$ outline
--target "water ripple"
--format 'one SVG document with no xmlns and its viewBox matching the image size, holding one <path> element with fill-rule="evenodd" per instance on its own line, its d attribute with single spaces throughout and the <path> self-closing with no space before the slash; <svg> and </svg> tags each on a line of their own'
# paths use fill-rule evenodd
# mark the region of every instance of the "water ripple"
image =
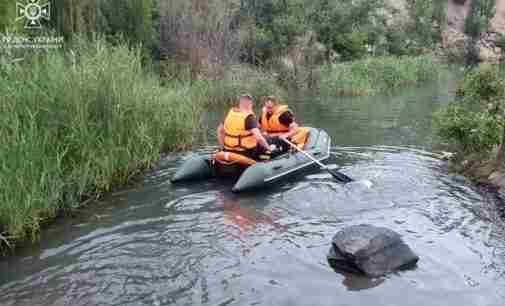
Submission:
<svg viewBox="0 0 505 306">
<path fill-rule="evenodd" d="M 28 251 L 1 264 L 2 274 L 0 278 L 0 305 L 314 305 L 334 305 L 339 302 L 350 305 L 438 305 L 443 300 L 446 305 L 502 305 L 505 298 L 502 288 L 505 284 L 505 246 L 502 223 L 497 221 L 492 197 L 446 172 L 444 163 L 435 154 L 413 147 L 371 146 L 367 147 L 336 147 L 331 150 L 342 171 L 359 181 L 348 185 L 337 184 L 327 173 L 314 173 L 276 188 L 250 195 L 233 195 L 229 189 L 209 182 L 192 186 L 173 186 L 165 181 L 186 156 L 167 158 L 158 169 L 145 178 L 145 186 L 119 192 L 106 200 L 115 203 L 112 210 L 105 205 L 92 208 L 94 214 L 102 217 L 75 221 L 73 235 L 54 229 L 59 241 L 41 245 L 40 251 Z M 332 235 L 343 227 L 363 223 L 385 226 L 399 232 L 422 258 L 416 269 L 373 280 L 351 275 L 335 274 L 327 264 L 325 257 Z M 372 181 L 371 186 L 359 182 Z"/>
</svg>

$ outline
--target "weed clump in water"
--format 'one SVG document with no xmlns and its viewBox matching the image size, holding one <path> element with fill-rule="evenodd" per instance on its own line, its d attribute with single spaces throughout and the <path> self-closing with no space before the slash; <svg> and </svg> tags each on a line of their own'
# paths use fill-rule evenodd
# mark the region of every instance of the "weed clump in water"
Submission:
<svg viewBox="0 0 505 306">
<path fill-rule="evenodd" d="M 372 95 L 383 92 L 390 92 L 402 86 L 418 84 L 427 81 L 437 80 L 441 74 L 440 64 L 432 55 L 425 55 L 416 57 L 378 57 L 326 66 L 321 71 L 321 76 L 320 89 L 323 94 L 341 96 L 355 96 Z"/>
</svg>

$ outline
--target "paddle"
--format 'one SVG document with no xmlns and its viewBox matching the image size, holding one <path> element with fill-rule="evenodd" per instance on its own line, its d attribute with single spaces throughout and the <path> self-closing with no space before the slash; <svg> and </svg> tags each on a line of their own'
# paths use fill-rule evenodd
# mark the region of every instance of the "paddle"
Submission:
<svg viewBox="0 0 505 306">
<path fill-rule="evenodd" d="M 325 165 L 312 156 L 308 153 L 299 148 L 293 143 L 283 138 L 279 138 L 281 139 L 288 144 L 293 148 L 302 153 L 310 159 L 316 163 L 323 169 L 325 170 L 333 177 L 338 181 L 344 183 L 348 183 L 354 180 L 351 178 L 335 169 L 330 169 Z"/>
</svg>

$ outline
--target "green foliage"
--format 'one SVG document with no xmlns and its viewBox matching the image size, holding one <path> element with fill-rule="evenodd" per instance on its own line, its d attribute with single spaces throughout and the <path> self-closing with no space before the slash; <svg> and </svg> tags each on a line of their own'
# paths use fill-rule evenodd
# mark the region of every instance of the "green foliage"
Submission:
<svg viewBox="0 0 505 306">
<path fill-rule="evenodd" d="M 489 102 L 496 97 L 505 97 L 505 82 L 500 76 L 498 69 L 490 65 L 484 65 L 477 69 L 469 72 L 458 85 L 456 95 L 467 103 L 476 102 L 480 104 Z"/>
<path fill-rule="evenodd" d="M 363 32 L 354 32 L 341 34 L 337 34 L 333 42 L 333 48 L 342 58 L 344 60 L 358 59 L 363 57 L 367 54 L 368 50 L 368 37 L 367 33 Z"/>
<path fill-rule="evenodd" d="M 454 103 L 435 114 L 434 121 L 438 136 L 452 145 L 461 150 L 466 154 L 488 152 L 495 146 L 499 144 L 501 139 L 503 126 L 496 118 L 487 112 L 475 112 L 469 111 L 463 106 Z"/>
<path fill-rule="evenodd" d="M 51 25 L 57 32 L 69 39 L 75 34 L 89 34 L 94 33 L 98 30 L 97 21 L 97 15 L 99 15 L 98 4 L 99 0 L 50 0 L 51 4 Z"/>
<path fill-rule="evenodd" d="M 318 0 L 309 2 L 300 0 L 242 0 L 240 14 L 242 25 L 248 34 L 244 40 L 246 59 L 252 63 L 263 63 L 275 56 L 284 55 L 295 46 L 298 38 L 308 34 L 315 33 L 318 41 L 326 47 L 326 60 L 337 59 L 341 61 L 360 59 L 370 54 L 377 55 L 418 55 L 436 47 L 441 41 L 442 28 L 445 23 L 446 1 L 406 0 L 406 9 L 394 9 L 389 2 L 382 0 L 342 0 L 338 1 Z"/>
<path fill-rule="evenodd" d="M 13 23 L 15 19 L 15 2 L 11 1 L 1 1 L 0 4 L 0 32 L 2 32 L 6 30 Z"/>
<path fill-rule="evenodd" d="M 134 44 L 141 43 L 148 48 L 152 47 L 153 37 L 153 0 L 99 0 L 98 11 L 99 9 L 99 20 L 97 21 L 100 26 L 99 29 L 102 33 L 112 37 L 120 35 Z"/>
<path fill-rule="evenodd" d="M 361 95 L 372 95 L 381 92 L 389 92 L 401 86 L 408 84 L 417 84 L 425 81 L 436 80 L 440 77 L 441 70 L 440 65 L 433 56 L 427 55 L 416 57 L 376 57 L 347 63 L 343 63 L 336 65 L 329 65 L 323 69 L 320 84 L 320 91 L 328 95 L 346 95 L 350 96 Z"/>
<path fill-rule="evenodd" d="M 380 39 L 376 45 L 378 54 L 389 54 L 401 56 L 404 55 L 419 55 L 428 53 L 440 46 L 442 39 L 442 33 L 446 18 L 445 14 L 447 2 L 445 1 L 419 0 L 405 0 L 405 7 L 406 11 L 391 9 L 391 13 L 393 22 L 390 26 L 386 27 L 384 34 L 384 39 Z"/>
<path fill-rule="evenodd" d="M 369 46 L 375 44 L 378 36 L 386 31 L 385 18 L 383 13 L 385 6 L 383 0 L 361 0 L 325 1 L 314 1 L 310 16 L 311 25 L 318 35 L 319 41 L 341 56 L 343 60 L 349 60 L 361 58 L 365 55 Z"/>
<path fill-rule="evenodd" d="M 37 238 L 40 224 L 54 217 L 62 207 L 77 206 L 82 199 L 126 183 L 139 171 L 149 166 L 159 158 L 160 152 L 184 147 L 192 142 L 204 103 L 204 97 L 194 93 L 186 86 L 161 87 L 157 77 L 142 68 L 140 50 L 130 48 L 123 43 L 113 48 L 102 40 L 90 42 L 77 40 L 70 51 L 65 53 L 58 51 L 43 53 L 16 63 L 5 57 L 0 58 L 0 149 L 0 234 L 12 239 Z"/>
<path fill-rule="evenodd" d="M 278 86 L 273 75 L 244 65 L 230 66 L 224 78 L 217 80 L 202 80 L 198 81 L 194 84 L 193 89 L 200 92 L 200 95 L 206 97 L 207 103 L 216 105 L 228 104 L 236 102 L 240 94 L 245 93 L 249 93 L 254 96 L 257 100 L 261 99 L 270 95 L 274 95 L 278 97 L 286 97 L 286 91 Z"/>
<path fill-rule="evenodd" d="M 469 16 L 465 20 L 465 33 L 472 37 L 479 37 L 481 33 L 487 32 L 489 28 L 490 21 L 494 16 L 496 12 L 496 0 L 480 0 L 478 1 L 472 1 L 471 6 L 470 12 Z"/>
<path fill-rule="evenodd" d="M 445 13 L 447 1 L 419 0 L 407 0 L 407 9 L 410 17 L 410 21 L 407 25 L 406 30 L 409 35 L 409 39 L 415 42 L 417 48 L 428 48 L 433 46 L 437 43 L 441 41 L 442 26 L 446 18 Z"/>
<path fill-rule="evenodd" d="M 391 8 L 382 0 L 343 0 L 339 1 L 317 0 L 310 2 L 298 0 L 287 1 L 283 0 L 242 0 L 240 15 L 243 20 L 242 26 L 245 34 L 244 43 L 246 58 L 250 63 L 265 62 L 275 56 L 284 55 L 297 44 L 297 39 L 308 34 L 315 33 L 318 41 L 327 48 L 326 60 L 334 59 L 333 55 L 337 55 L 339 60 L 346 61 L 363 58 L 371 53 L 380 55 L 393 54 L 401 55 L 419 53 L 427 48 L 431 48 L 441 40 L 441 29 L 445 16 L 444 3 L 425 0 L 409 0 L 408 11 L 409 17 L 402 16 L 398 19 L 407 20 L 406 25 L 388 22 L 391 18 Z M 406 13 L 401 10 L 400 15 Z"/>
<path fill-rule="evenodd" d="M 21 32 L 25 25 L 23 21 L 16 21 L 16 1 L 12 0 L 2 0 L 0 3 L 0 33 L 3 33 L 7 31 L 12 32 Z"/>
<path fill-rule="evenodd" d="M 241 1 L 240 16 L 246 20 L 245 24 L 246 34 L 245 44 L 247 60 L 252 63 L 263 62 L 277 54 L 285 53 L 289 48 L 294 46 L 296 42 L 296 38 L 304 34 L 309 28 L 306 12 L 307 8 L 306 1 L 300 0 L 262 0 L 260 1 L 252 0 Z M 254 54 L 247 53 L 249 49 L 254 49 Z"/>
<path fill-rule="evenodd" d="M 242 0 L 241 18 L 246 17 L 245 28 L 249 29 L 245 47 L 249 62 L 256 63 L 255 56 L 259 58 L 259 62 L 264 62 L 273 56 L 284 55 L 297 44 L 297 38 L 307 34 L 316 33 L 317 41 L 323 44 L 327 49 L 326 56 L 327 60 L 334 59 L 336 54 L 338 60 L 345 61 L 363 58 L 369 54 L 378 55 L 418 55 L 436 47 L 441 41 L 442 28 L 445 21 L 445 9 L 446 3 L 442 1 L 420 0 L 406 0 L 406 10 L 396 10 L 385 0 L 342 0 L 338 1 L 318 0 L 309 2 L 298 0 Z M 252 26 L 249 20 L 253 19 Z"/>
<path fill-rule="evenodd" d="M 502 33 L 498 33 L 496 39 L 495 44 L 500 50 L 502 54 L 502 56 L 505 52 L 505 34 Z"/>
<path fill-rule="evenodd" d="M 467 74 L 457 87 L 457 100 L 453 102 L 446 108 L 437 113 L 435 117 L 435 125 L 437 129 L 437 133 L 441 138 L 466 154 L 473 153 L 484 153 L 488 152 L 495 146 L 500 144 L 504 126 L 503 115 L 503 101 L 505 97 L 505 82 L 499 75 L 497 68 L 486 65 L 467 73 Z"/>
<path fill-rule="evenodd" d="M 52 15 L 51 22 L 52 28 L 63 35 L 68 39 L 74 38 L 74 34 L 91 36 L 97 32 L 107 36 L 110 41 L 127 41 L 133 45 L 137 45 L 141 43 L 146 49 L 156 49 L 156 29 L 153 22 L 157 11 L 155 0 L 51 0 L 52 8 Z"/>
</svg>

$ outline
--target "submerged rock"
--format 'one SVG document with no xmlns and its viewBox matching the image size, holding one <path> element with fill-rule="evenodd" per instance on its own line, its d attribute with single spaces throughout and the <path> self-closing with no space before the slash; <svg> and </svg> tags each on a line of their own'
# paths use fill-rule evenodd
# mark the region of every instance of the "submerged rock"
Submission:
<svg viewBox="0 0 505 306">
<path fill-rule="evenodd" d="M 328 261 L 333 268 L 339 270 L 356 273 L 363 273 L 372 277 L 378 277 L 397 270 L 414 266 L 420 258 L 402 241 L 400 234 L 386 228 L 369 225 L 358 225 L 345 228 L 336 234 L 333 238 L 331 247 L 328 256 Z"/>
</svg>

